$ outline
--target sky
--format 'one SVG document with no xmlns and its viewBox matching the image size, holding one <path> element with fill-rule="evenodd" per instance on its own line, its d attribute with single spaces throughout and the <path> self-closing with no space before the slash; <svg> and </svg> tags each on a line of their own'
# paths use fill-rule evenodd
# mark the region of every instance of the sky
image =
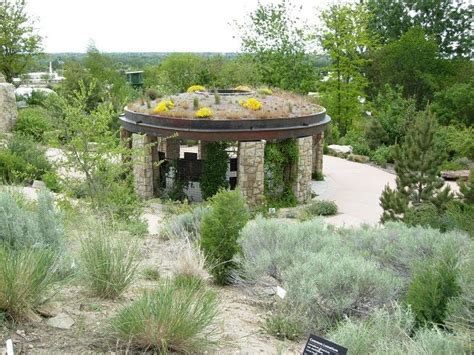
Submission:
<svg viewBox="0 0 474 355">
<path fill-rule="evenodd" d="M 85 52 L 92 39 L 99 51 L 108 52 L 237 52 L 240 48 L 240 42 L 237 30 L 233 24 L 236 20 L 242 22 L 257 6 L 258 0 L 27 0 L 27 13 L 37 20 L 35 25 L 40 35 L 44 37 L 43 43 L 44 51 L 49 53 L 60 52 Z M 291 3 L 302 7 L 302 17 L 307 19 L 310 23 L 315 21 L 318 11 L 332 0 L 292 0 Z M 264 4 L 280 1 L 276 0 L 260 0 Z"/>
</svg>

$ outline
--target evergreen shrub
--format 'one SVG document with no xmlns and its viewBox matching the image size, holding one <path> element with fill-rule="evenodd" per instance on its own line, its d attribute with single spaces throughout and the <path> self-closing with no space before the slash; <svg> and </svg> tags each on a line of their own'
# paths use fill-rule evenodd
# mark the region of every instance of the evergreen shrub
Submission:
<svg viewBox="0 0 474 355">
<path fill-rule="evenodd" d="M 200 245 L 206 257 L 206 260 L 211 267 L 209 271 L 218 284 L 228 284 L 231 280 L 231 273 L 237 266 L 233 257 L 240 253 L 240 247 L 237 241 L 240 230 L 244 227 L 248 220 L 249 216 L 244 199 L 241 194 L 239 189 L 231 191 L 221 190 L 212 198 L 212 208 L 210 213 L 204 215 L 201 225 L 201 238 Z"/>
</svg>

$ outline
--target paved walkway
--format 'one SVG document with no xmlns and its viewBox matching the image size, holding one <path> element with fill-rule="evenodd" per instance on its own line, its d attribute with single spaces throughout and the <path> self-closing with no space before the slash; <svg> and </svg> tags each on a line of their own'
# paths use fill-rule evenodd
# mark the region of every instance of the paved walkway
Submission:
<svg viewBox="0 0 474 355">
<path fill-rule="evenodd" d="M 365 223 L 370 224 L 374 224 L 378 223 L 383 210 L 379 205 L 379 198 L 386 184 L 390 184 L 391 187 L 395 186 L 395 175 L 378 168 L 366 164 L 358 163 L 335 157 L 324 155 L 323 170 L 325 177 L 325 181 L 318 182 L 313 180 L 312 185 L 312 189 L 318 195 L 318 199 L 333 200 L 338 206 L 339 212 L 336 216 L 326 217 L 327 221 L 338 226 L 357 226 Z"/>
</svg>

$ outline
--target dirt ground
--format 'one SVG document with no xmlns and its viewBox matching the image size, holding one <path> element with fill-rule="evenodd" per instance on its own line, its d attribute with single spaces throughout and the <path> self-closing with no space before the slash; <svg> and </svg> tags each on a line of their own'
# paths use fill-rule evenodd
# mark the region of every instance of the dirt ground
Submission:
<svg viewBox="0 0 474 355">
<path fill-rule="evenodd" d="M 0 336 L 4 342 L 8 337 L 13 340 L 16 354 L 67 354 L 126 353 L 144 353 L 129 348 L 124 344 L 117 343 L 108 331 L 108 321 L 122 306 L 134 300 L 143 288 L 152 288 L 157 281 L 146 281 L 140 272 L 139 278 L 121 298 L 115 301 L 105 300 L 91 296 L 79 280 L 72 280 L 58 287 L 58 292 L 47 305 L 45 313 L 52 317 L 62 312 L 71 317 L 74 323 L 70 329 L 58 329 L 47 324 L 48 317 L 43 316 L 39 321 L 13 325 L 8 329 L 0 327 Z M 272 301 L 272 296 L 267 295 L 264 300 L 256 286 L 248 285 L 218 287 L 209 283 L 220 295 L 221 309 L 216 325 L 218 332 L 218 344 L 213 348 L 208 349 L 207 354 L 300 354 L 305 343 L 283 342 L 265 333 L 261 327 L 266 311 L 262 305 Z M 165 240 L 157 234 L 149 234 L 141 240 L 141 256 L 140 269 L 152 267 L 157 269 L 162 277 L 170 276 L 174 269 L 174 264 L 179 256 L 181 241 Z M 159 212 L 148 211 L 148 215 L 154 223 L 154 231 L 162 224 L 162 218 Z M 0 346 L 0 355 L 4 349 Z"/>
</svg>

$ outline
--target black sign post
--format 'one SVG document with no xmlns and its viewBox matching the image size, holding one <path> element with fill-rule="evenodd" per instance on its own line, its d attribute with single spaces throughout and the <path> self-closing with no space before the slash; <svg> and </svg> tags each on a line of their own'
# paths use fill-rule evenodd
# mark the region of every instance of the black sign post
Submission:
<svg viewBox="0 0 474 355">
<path fill-rule="evenodd" d="M 339 345 L 327 340 L 312 334 L 310 335 L 303 352 L 303 355 L 347 355 L 347 349 Z"/>
</svg>

